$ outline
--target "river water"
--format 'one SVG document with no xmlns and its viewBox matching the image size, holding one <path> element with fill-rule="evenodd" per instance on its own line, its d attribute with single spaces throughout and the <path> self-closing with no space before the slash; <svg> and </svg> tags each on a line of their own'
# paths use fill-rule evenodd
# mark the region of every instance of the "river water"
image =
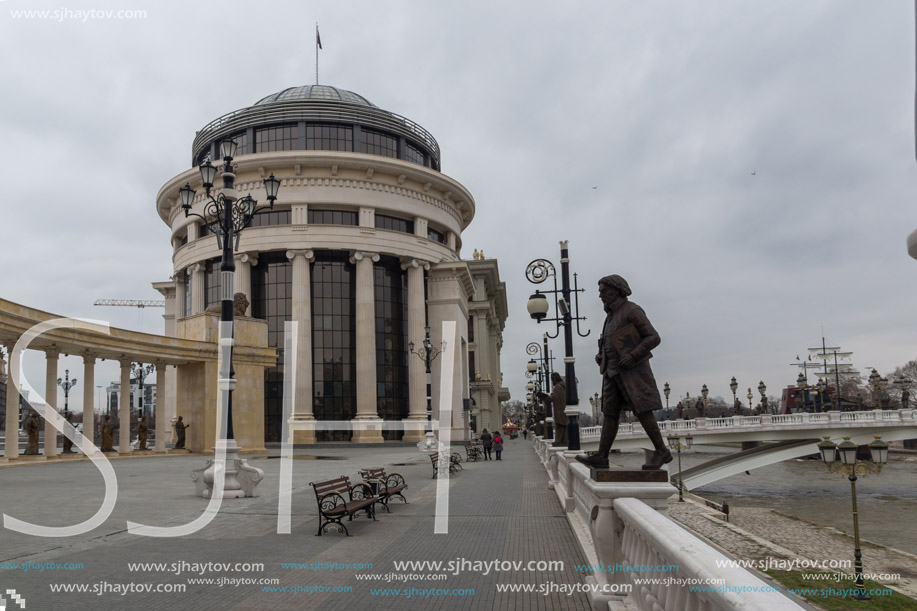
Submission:
<svg viewBox="0 0 917 611">
<path fill-rule="evenodd" d="M 716 502 L 728 501 L 731 507 L 759 507 L 775 509 L 796 517 L 836 528 L 852 535 L 853 531 L 850 481 L 844 474 L 830 472 L 822 460 L 789 460 L 727 478 L 690 491 Z M 917 460 L 906 461 L 904 456 L 890 453 L 889 462 L 880 473 L 858 478 L 856 484 L 861 538 L 917 555 L 917 528 L 912 527 L 917 515 Z M 735 449 L 703 446 L 699 453 L 693 449 L 682 453 L 682 468 L 686 469 L 726 453 L 733 453 Z M 612 461 L 631 467 L 642 461 L 642 454 L 629 453 L 622 455 L 612 455 Z M 677 461 L 672 461 L 670 472 L 677 475 Z"/>
</svg>

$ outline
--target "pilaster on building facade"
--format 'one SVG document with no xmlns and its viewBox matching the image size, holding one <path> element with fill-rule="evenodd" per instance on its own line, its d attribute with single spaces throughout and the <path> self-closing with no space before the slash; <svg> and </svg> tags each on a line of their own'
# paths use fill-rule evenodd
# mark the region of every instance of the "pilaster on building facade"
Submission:
<svg viewBox="0 0 917 611">
<path fill-rule="evenodd" d="M 469 316 L 472 308 L 483 309 L 492 328 L 480 333 L 478 350 L 486 358 L 492 389 L 474 387 L 484 399 L 477 412 L 494 426 L 499 422 L 500 380 L 499 352 L 506 313 L 505 288 L 499 281 L 496 260 L 463 261 L 461 234 L 474 218 L 475 200 L 464 186 L 441 172 L 439 145 L 430 133 L 414 122 L 377 107 L 358 94 L 328 85 L 287 88 L 208 124 L 197 133 L 192 146 L 191 168 L 168 181 L 156 197 L 156 210 L 171 232 L 174 272 L 171 281 L 153 284 L 166 297 L 165 334 L 213 342 L 216 325 L 196 320 L 220 299 L 219 250 L 215 234 L 197 218 L 184 216 L 178 190 L 188 183 L 197 193 L 191 211 L 203 215 L 206 200 L 197 166 L 218 160 L 220 142 L 232 138 L 239 145 L 233 163 L 236 191 L 259 198 L 264 178 L 273 173 L 282 183 L 273 209 L 258 215 L 241 234 L 235 257 L 234 291 L 246 294 L 249 304 L 243 320 L 267 322 L 267 346 L 277 350 L 277 365 L 264 370 L 261 397 L 253 396 L 244 421 L 257 429 L 248 432 L 248 438 L 263 437 L 259 444 L 289 440 L 295 443 L 421 441 L 427 416 L 426 367 L 408 348 L 421 345 L 428 326 L 434 347 L 443 342 L 454 361 L 451 395 L 441 402 L 441 359 L 432 366 L 432 419 L 440 420 L 454 441 L 468 439 L 475 413 L 465 408 L 472 404 Z M 284 322 L 296 322 L 295 384 L 285 388 Z M 208 410 L 182 400 L 182 379 L 168 386 L 180 396 L 165 398 L 171 419 L 186 410 Z M 293 392 L 292 414 L 284 423 L 283 392 Z M 455 321 L 456 336 L 442 338 L 443 322 Z M 351 423 L 337 431 L 316 425 L 329 420 Z M 185 415 L 185 422 L 207 423 L 209 415 Z M 193 447 L 194 426 L 188 432 Z"/>
<path fill-rule="evenodd" d="M 474 428 L 478 434 L 486 427 L 490 432 L 499 428 L 502 423 L 501 412 L 501 403 L 510 399 L 510 392 L 502 383 L 501 353 L 503 342 L 502 334 L 508 314 L 507 300 L 505 283 L 500 280 L 497 259 L 486 259 L 481 257 L 468 262 L 475 289 L 474 296 L 468 304 L 469 348 L 469 381 L 473 401 L 471 413 Z"/>
</svg>

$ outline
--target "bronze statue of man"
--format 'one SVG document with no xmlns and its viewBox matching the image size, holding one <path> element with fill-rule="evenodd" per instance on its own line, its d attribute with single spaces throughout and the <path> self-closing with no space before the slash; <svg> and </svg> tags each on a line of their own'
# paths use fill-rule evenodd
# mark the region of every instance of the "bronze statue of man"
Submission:
<svg viewBox="0 0 917 611">
<path fill-rule="evenodd" d="M 583 455 L 575 457 L 578 461 L 591 467 L 608 468 L 608 456 L 616 436 L 622 411 L 629 410 L 633 411 L 653 444 L 655 450 L 650 460 L 642 468 L 646 470 L 656 470 L 672 460 L 672 455 L 665 444 L 652 410 L 663 409 L 657 384 L 649 364 L 650 353 L 661 341 L 642 308 L 627 299 L 631 291 L 626 281 L 619 275 L 610 275 L 599 280 L 599 295 L 607 314 L 599 344 L 599 352 L 595 359 L 603 376 L 602 407 L 604 418 L 598 452 L 589 458 Z"/>
<path fill-rule="evenodd" d="M 186 435 L 185 429 L 191 426 L 183 423 L 183 416 L 179 416 L 174 426 L 178 440 L 175 445 L 175 449 L 185 449 Z"/>
<path fill-rule="evenodd" d="M 552 372 L 551 376 L 551 380 L 553 387 L 550 394 L 540 391 L 536 394 L 544 402 L 551 405 L 553 410 L 554 426 L 554 439 L 553 446 L 558 447 L 568 447 L 567 424 L 567 417 L 564 411 L 566 406 L 566 391 L 564 379 L 558 372 Z"/>
<path fill-rule="evenodd" d="M 74 443 L 65 435 L 63 435 L 63 448 L 62 453 L 65 454 L 74 453 L 72 449 Z M 72 413 L 68 411 L 64 417 L 68 423 L 72 423 Z"/>
<path fill-rule="evenodd" d="M 40 425 L 38 415 L 33 411 L 27 420 L 26 419 L 25 430 L 28 436 L 28 442 L 24 455 L 39 455 L 39 437 Z"/>
<path fill-rule="evenodd" d="M 147 446 L 148 428 L 145 415 L 143 415 L 140 420 L 138 424 L 138 450 L 148 450 Z"/>
<path fill-rule="evenodd" d="M 114 452 L 113 443 L 113 427 L 110 422 L 110 416 L 106 414 L 101 425 L 101 433 L 102 439 L 101 452 Z"/>
</svg>

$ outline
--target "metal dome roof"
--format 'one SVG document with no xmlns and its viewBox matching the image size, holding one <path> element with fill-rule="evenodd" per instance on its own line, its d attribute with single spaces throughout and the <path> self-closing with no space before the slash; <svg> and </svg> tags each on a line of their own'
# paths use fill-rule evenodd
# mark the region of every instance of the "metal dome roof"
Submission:
<svg viewBox="0 0 917 611">
<path fill-rule="evenodd" d="M 256 102 L 254 106 L 269 104 L 280 102 L 308 100 L 335 101 L 346 102 L 374 107 L 376 106 L 360 95 L 348 90 L 326 85 L 307 85 L 298 87 L 291 87 L 265 97 Z"/>
</svg>

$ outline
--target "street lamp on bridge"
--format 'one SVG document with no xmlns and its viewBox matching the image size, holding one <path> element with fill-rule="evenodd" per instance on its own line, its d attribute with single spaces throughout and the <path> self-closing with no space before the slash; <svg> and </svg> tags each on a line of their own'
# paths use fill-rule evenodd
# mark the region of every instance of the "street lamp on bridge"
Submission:
<svg viewBox="0 0 917 611">
<path fill-rule="evenodd" d="M 737 380 L 733 375 L 729 386 L 732 392 L 733 396 L 733 408 L 734 410 L 738 407 L 737 402 L 737 398 L 736 394 L 738 386 Z M 737 413 L 736 416 L 741 415 Z"/>
</svg>

